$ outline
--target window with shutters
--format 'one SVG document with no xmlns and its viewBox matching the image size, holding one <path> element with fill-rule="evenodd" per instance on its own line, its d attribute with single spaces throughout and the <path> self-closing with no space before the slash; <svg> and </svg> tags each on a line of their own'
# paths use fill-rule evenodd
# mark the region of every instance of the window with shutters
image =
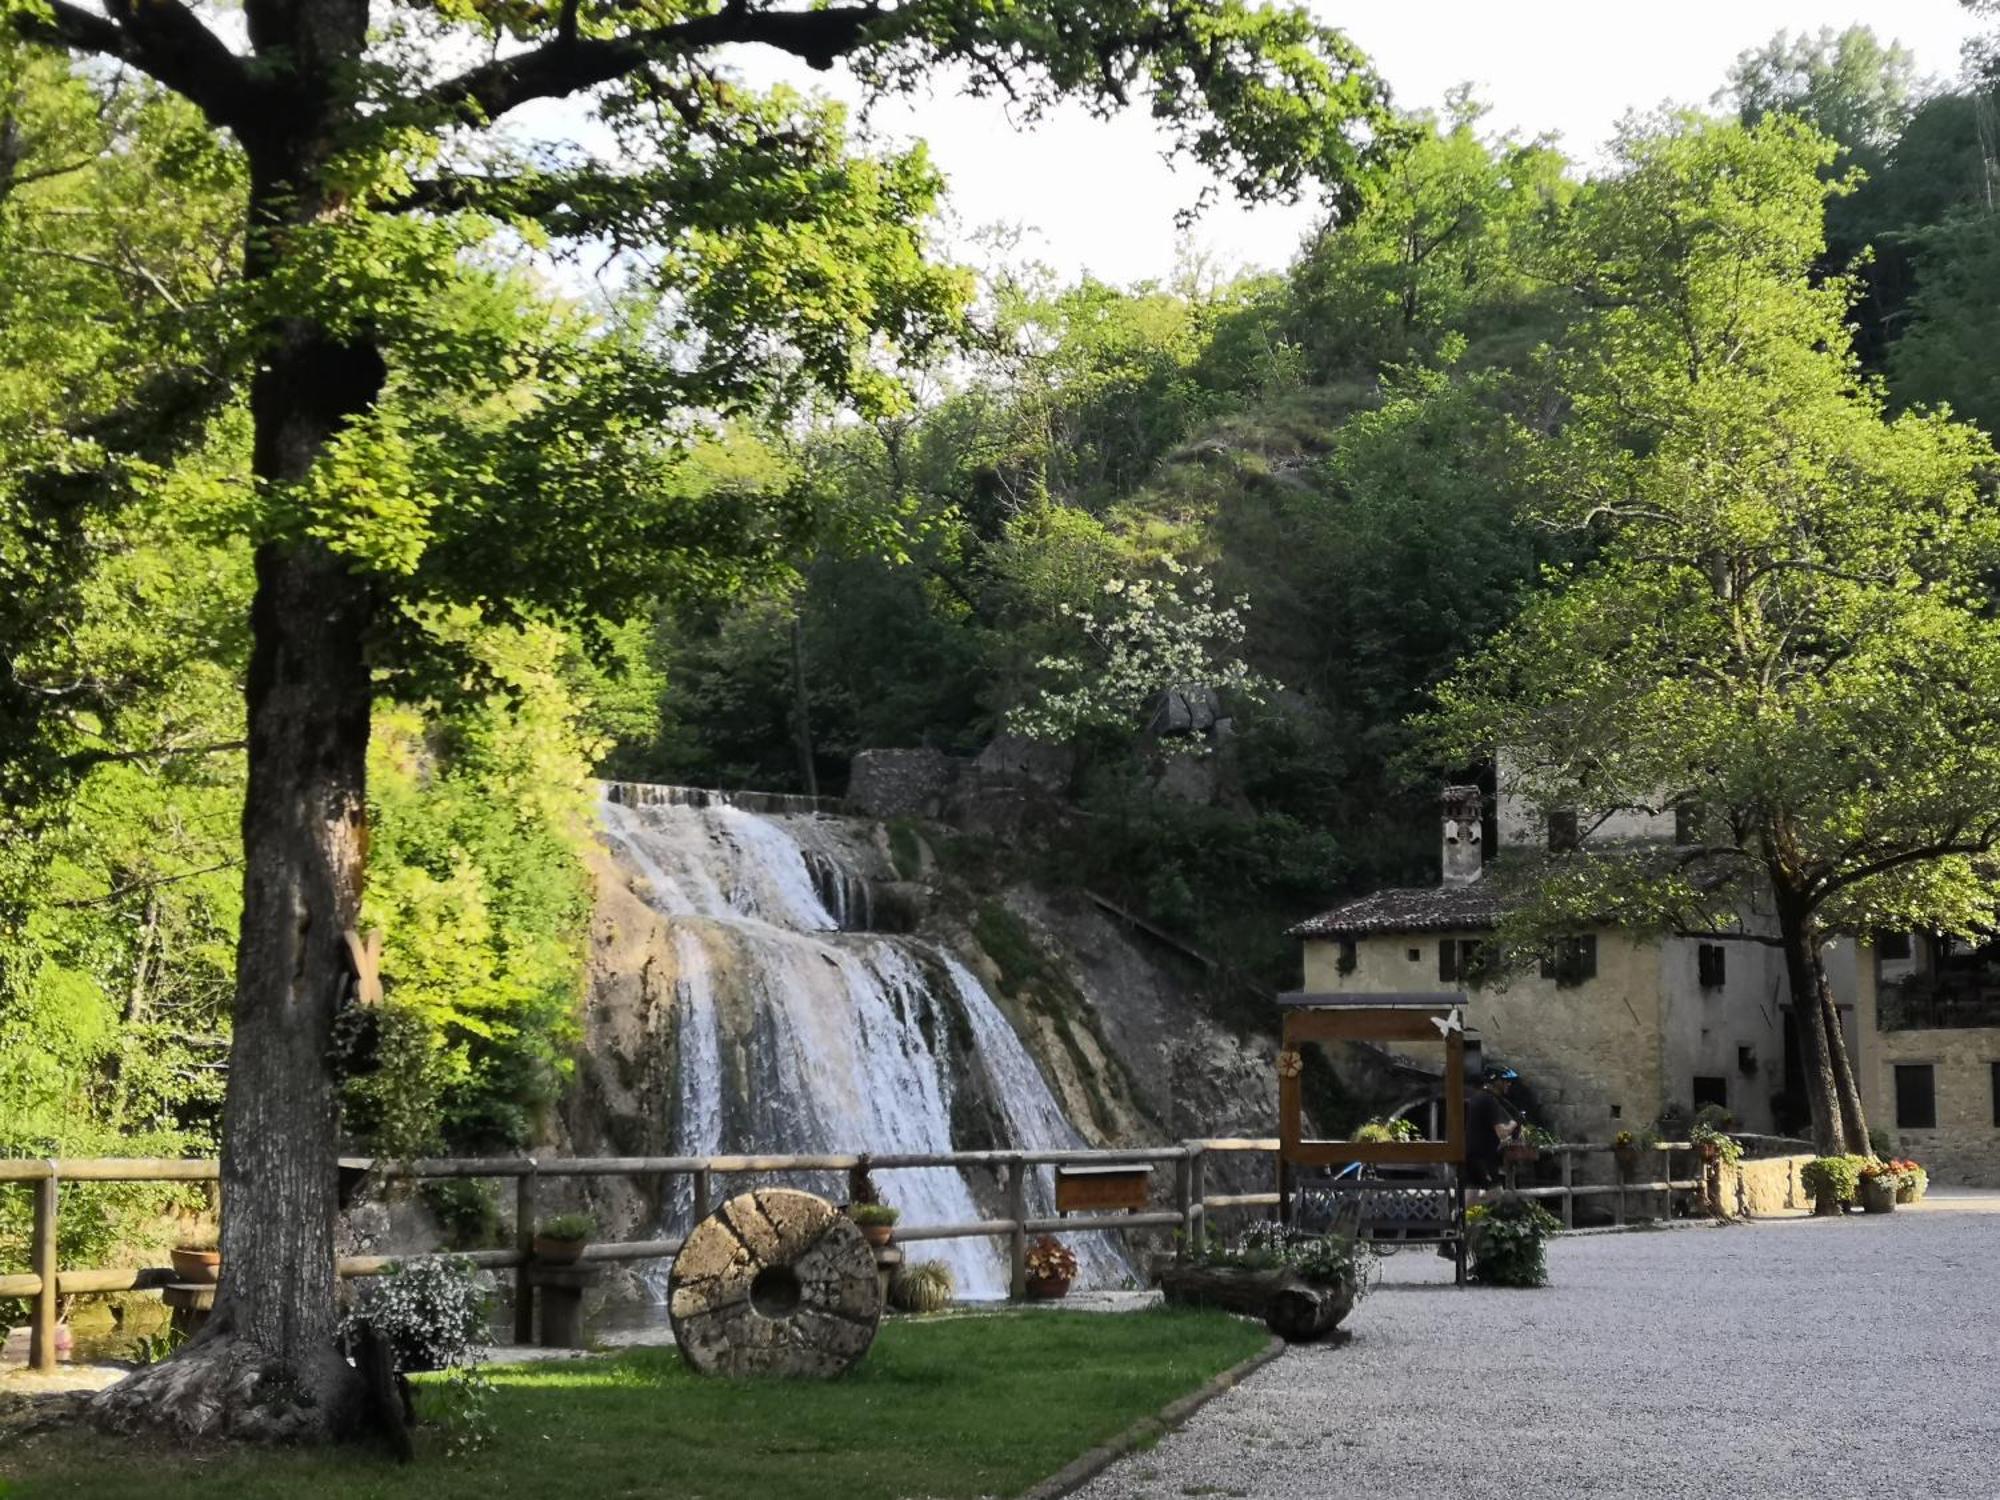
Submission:
<svg viewBox="0 0 2000 1500">
<path fill-rule="evenodd" d="M 1456 982 L 1475 989 L 1481 984 L 1485 976 L 1488 957 L 1485 941 L 1478 939 L 1442 939 L 1439 944 L 1438 971 L 1440 981 L 1448 983 Z"/>
<path fill-rule="evenodd" d="M 1577 811 L 1573 808 L 1555 808 L 1548 811 L 1547 838 L 1549 850 L 1564 851 L 1575 849 L 1579 842 L 1579 824 Z"/>
<path fill-rule="evenodd" d="M 1896 1122 L 1899 1129 L 1932 1129 L 1936 1128 L 1935 1067 L 1930 1064 L 1898 1064 L 1894 1067 Z"/>
<path fill-rule="evenodd" d="M 1540 971 L 1543 978 L 1552 979 L 1561 987 L 1576 986 L 1596 976 L 1597 968 L 1596 937 L 1593 933 L 1560 938 L 1540 961 Z"/>
<path fill-rule="evenodd" d="M 1702 943 L 1698 945 L 1696 954 L 1699 986 L 1704 990 L 1722 989 L 1726 982 L 1726 950 L 1723 944 Z"/>
</svg>

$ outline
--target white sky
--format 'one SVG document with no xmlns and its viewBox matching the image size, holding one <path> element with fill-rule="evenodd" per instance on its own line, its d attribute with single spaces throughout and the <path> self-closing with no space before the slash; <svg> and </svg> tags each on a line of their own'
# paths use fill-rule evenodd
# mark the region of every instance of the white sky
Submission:
<svg viewBox="0 0 2000 1500">
<path fill-rule="evenodd" d="M 1923 73 L 1949 76 L 1957 71 L 1959 46 L 1976 28 L 1956 0 L 1854 0 L 1819 6 L 1800 0 L 1681 0 L 1678 4 L 1637 6 L 1598 0 L 1435 0 L 1386 4 L 1313 0 L 1314 12 L 1345 29 L 1377 63 L 1401 108 L 1432 107 L 1452 85 L 1470 80 L 1493 109 L 1485 124 L 1527 135 L 1555 131 L 1570 154 L 1590 162 L 1622 114 L 1667 102 L 1706 105 L 1736 55 L 1777 33 L 1863 23 L 1911 48 Z M 1170 275 L 1177 259 L 1174 212 L 1192 201 L 1202 181 L 1191 163 L 1176 169 L 1158 156 L 1158 138 L 1141 112 L 1098 123 L 1077 109 L 1058 112 L 1029 134 L 1015 128 L 1002 104 L 959 98 L 942 78 L 933 96 L 878 104 L 873 127 L 891 138 L 923 137 L 949 178 L 953 219 L 966 229 L 1003 222 L 1037 231 L 1021 249 L 1070 278 L 1086 270 L 1118 283 Z M 1223 197 L 1195 230 L 1195 245 L 1228 266 L 1285 264 L 1315 215 L 1310 205 L 1246 209 Z M 820 75 L 764 49 L 739 49 L 729 62 L 754 84 L 783 80 L 855 100 L 859 93 L 840 71 Z"/>
</svg>

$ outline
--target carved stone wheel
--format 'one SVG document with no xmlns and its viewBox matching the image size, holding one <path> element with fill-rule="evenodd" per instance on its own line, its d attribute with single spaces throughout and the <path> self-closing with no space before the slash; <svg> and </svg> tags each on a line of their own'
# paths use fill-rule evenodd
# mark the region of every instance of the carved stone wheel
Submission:
<svg viewBox="0 0 2000 1500">
<path fill-rule="evenodd" d="M 821 1198 L 796 1190 L 770 1189 L 743 1194 L 727 1202 L 692 1229 L 671 1267 L 669 1310 L 675 1338 L 684 1357 L 698 1371 L 728 1376 L 771 1375 L 826 1378 L 842 1373 L 872 1345 L 883 1308 L 874 1254 L 858 1227 Z"/>
</svg>

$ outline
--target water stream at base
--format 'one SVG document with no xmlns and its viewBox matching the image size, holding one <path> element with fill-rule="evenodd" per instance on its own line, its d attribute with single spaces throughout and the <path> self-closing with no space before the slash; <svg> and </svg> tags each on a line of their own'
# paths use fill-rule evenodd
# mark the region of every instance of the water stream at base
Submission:
<svg viewBox="0 0 2000 1500">
<path fill-rule="evenodd" d="M 759 802 L 755 811 L 711 793 L 619 784 L 608 788 L 600 809 L 608 845 L 636 877 L 633 889 L 671 922 L 677 1011 L 676 1153 L 944 1152 L 953 1149 L 953 1105 L 966 1083 L 979 1082 L 1004 1119 L 1008 1145 L 1029 1150 L 1085 1145 L 996 1001 L 963 963 L 920 939 L 867 932 L 867 885 L 828 839 L 801 840 L 811 807 Z M 878 1188 L 912 1226 L 987 1218 L 962 1171 L 940 1167 L 874 1173 Z M 962 1298 L 1005 1296 L 1007 1266 L 998 1240 L 913 1241 L 909 1254 L 950 1264 Z M 1101 1234 L 1063 1236 L 1080 1257 L 1082 1285 L 1116 1285 L 1130 1273 L 1122 1252 Z M 687 1227 L 693 1186 L 682 1181 L 670 1211 L 672 1233 Z M 1031 1184 L 1031 1213 L 1052 1208 L 1051 1171 L 1045 1167 Z M 795 1184 L 844 1200 L 844 1181 L 802 1174 Z M 951 1036 L 958 1017 L 969 1035 L 963 1058 L 953 1055 Z"/>
</svg>

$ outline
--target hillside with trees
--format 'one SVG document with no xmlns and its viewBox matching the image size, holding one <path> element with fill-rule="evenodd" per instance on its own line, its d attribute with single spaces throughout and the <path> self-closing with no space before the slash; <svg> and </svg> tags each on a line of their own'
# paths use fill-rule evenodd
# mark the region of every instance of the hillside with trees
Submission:
<svg viewBox="0 0 2000 1500">
<path fill-rule="evenodd" d="M 1895 603 L 1862 662 L 1772 656 L 1838 701 L 1781 750 L 1712 722 L 1697 742 L 1648 741 L 1629 713 L 1638 662 L 1562 732 L 1627 736 L 1629 778 L 1733 767 L 1745 829 L 1766 813 L 1775 763 L 1813 772 L 1766 843 L 1799 834 L 1799 941 L 1892 919 L 1970 928 L 1992 904 L 1984 860 L 2000 830 L 1988 723 L 1952 707 L 1992 701 L 1993 432 L 2000 420 L 1995 48 L 1936 89 L 1866 30 L 1779 39 L 1739 60 L 1708 112 L 1635 118 L 1595 175 L 1550 142 L 1493 132 L 1471 94 L 1394 117 L 1360 54 L 1298 14 L 1217 3 L 1231 29 L 1197 45 L 1136 0 L 1093 7 L 1116 42 L 1109 62 L 1017 7 L 703 8 L 650 32 L 611 9 L 526 10 L 467 29 L 526 49 L 449 75 L 397 55 L 363 101 L 322 78 L 320 134 L 274 125 L 290 106 L 186 38 L 143 37 L 62 4 L 0 6 L 0 677 L 0 1153 L 209 1153 L 229 1127 L 264 1144 L 225 1173 L 279 1197 L 233 1226 L 228 1265 L 294 1267 L 233 1291 L 253 1357 L 293 1358 L 327 1328 L 332 1287 L 295 1283 L 327 1246 L 253 1239 L 316 1233 L 325 1194 L 277 1170 L 346 1142 L 385 1154 L 514 1149 L 534 1142 L 571 1066 L 590 902 L 593 776 L 840 795 L 857 751 L 922 745 L 965 756 L 1008 734 L 1061 746 L 1076 820 L 995 857 L 1024 878 L 1097 889 L 1256 987 L 1292 978 L 1286 925 L 1344 893 L 1433 879 L 1436 782 L 1479 772 L 1480 745 L 1547 727 L 1521 705 L 1618 654 L 1592 627 L 1704 661 L 1714 602 L 1677 595 L 1720 511 L 1754 554 L 1803 512 L 1818 539 L 1793 572 L 1848 586 L 1778 592 L 1758 623 L 1830 638 Z M 849 55 L 880 90 L 908 90 L 942 58 L 1045 103 L 1078 95 L 1107 110 L 1143 84 L 1170 139 L 1243 198 L 1324 191 L 1325 223 L 1280 270 L 1247 274 L 1190 259 L 1167 284 L 1067 283 L 1000 243 L 980 276 L 937 253 L 935 214 L 950 192 L 921 147 L 884 149 L 826 100 L 736 86 L 706 58 L 728 16 L 816 64 Z M 522 101 L 599 87 L 630 170 L 520 159 L 479 129 Z M 380 1024 L 347 1026 L 345 933 L 387 931 Z M 1779 480 L 1756 492 L 1684 482 L 1719 429 L 1743 438 Z M 1163 690 L 1211 689 L 1230 732 L 1198 745 L 1148 728 Z M 1848 775 L 1888 722 L 1916 722 L 1909 761 L 1876 766 L 1907 798 Z M 617 285 L 585 293 L 565 257 L 621 253 Z M 1801 451 L 1820 483 L 1772 510 Z M 67 1256 L 114 1226 L 66 1214 Z M 1657 724 L 1685 672 L 1636 699 Z M 1858 819 L 1894 824 L 1878 844 L 1840 840 Z M 1657 915 L 1686 891 L 1623 893 Z"/>
</svg>

